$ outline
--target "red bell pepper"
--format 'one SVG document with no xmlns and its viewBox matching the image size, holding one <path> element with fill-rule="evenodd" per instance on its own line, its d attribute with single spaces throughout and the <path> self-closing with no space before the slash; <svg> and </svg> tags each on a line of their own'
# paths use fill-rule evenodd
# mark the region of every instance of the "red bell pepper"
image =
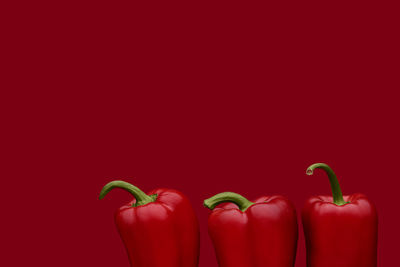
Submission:
<svg viewBox="0 0 400 267">
<path fill-rule="evenodd" d="M 208 225 L 209 233 L 213 243 L 216 253 L 218 262 L 220 267 L 259 267 L 263 266 L 274 267 L 294 267 L 298 233 L 298 229 L 295 209 L 289 200 L 281 196 L 269 196 L 257 198 L 253 203 L 237 193 L 225 192 L 216 195 L 204 201 L 204 206 L 214 211 L 209 215 Z M 216 206 L 225 202 L 232 202 L 217 208 Z"/>
<path fill-rule="evenodd" d="M 376 210 L 373 204 L 362 194 L 356 194 L 343 196 L 342 192 L 335 174 L 328 165 L 322 163 L 318 163 L 310 166 L 307 170 L 307 175 L 312 175 L 315 168 L 321 168 L 327 173 L 331 186 L 332 196 L 321 196 L 311 197 L 306 203 L 302 212 L 302 218 L 306 240 L 307 256 L 307 267 L 373 267 L 377 266 L 377 231 L 378 219 Z"/>
<path fill-rule="evenodd" d="M 121 207 L 115 214 L 115 221 L 119 232 L 127 251 L 131 266 L 140 267 L 198 267 L 199 245 L 199 228 L 197 219 L 189 201 L 183 194 L 175 190 L 165 189 L 158 189 L 151 191 L 148 195 L 136 187 L 128 183 L 121 181 L 113 181 L 104 186 L 99 197 L 101 199 L 110 191 L 114 188 L 121 188 L 131 193 L 135 199 L 129 203 Z"/>
</svg>

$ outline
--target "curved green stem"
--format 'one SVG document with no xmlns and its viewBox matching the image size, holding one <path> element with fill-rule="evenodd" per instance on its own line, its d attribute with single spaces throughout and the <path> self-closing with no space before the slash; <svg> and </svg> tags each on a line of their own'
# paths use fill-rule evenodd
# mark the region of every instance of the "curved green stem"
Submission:
<svg viewBox="0 0 400 267">
<path fill-rule="evenodd" d="M 308 167 L 306 171 L 307 175 L 313 175 L 314 168 L 315 169 L 320 168 L 324 170 L 327 174 L 330 182 L 334 204 L 335 204 L 340 206 L 350 202 L 345 202 L 343 198 L 342 192 L 337 178 L 335 174 L 331 168 L 326 164 L 322 163 L 315 163 Z"/>
<path fill-rule="evenodd" d="M 135 186 L 129 183 L 123 181 L 119 181 L 118 180 L 110 182 L 104 186 L 100 193 L 99 198 L 99 199 L 103 199 L 112 189 L 116 188 L 120 188 L 125 190 L 132 194 L 135 197 L 136 201 L 136 203 L 132 205 L 135 207 L 147 204 L 156 200 L 157 196 L 158 195 L 152 195 L 150 196 L 146 194 L 141 190 Z"/>
<path fill-rule="evenodd" d="M 204 200 L 204 206 L 212 210 L 218 205 L 222 203 L 229 202 L 231 202 L 237 205 L 242 212 L 246 211 L 250 206 L 255 204 L 244 197 L 236 193 L 230 192 L 224 192 L 216 195 L 208 199 Z"/>
</svg>

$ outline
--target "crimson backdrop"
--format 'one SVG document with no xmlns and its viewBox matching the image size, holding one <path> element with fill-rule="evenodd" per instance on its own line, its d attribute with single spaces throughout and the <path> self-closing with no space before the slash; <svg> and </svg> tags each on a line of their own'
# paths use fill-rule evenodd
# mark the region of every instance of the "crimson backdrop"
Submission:
<svg viewBox="0 0 400 267">
<path fill-rule="evenodd" d="M 156 187 L 170 187 L 183 191 L 191 200 L 199 219 L 201 228 L 201 267 L 217 267 L 207 230 L 207 210 L 202 207 L 202 200 L 222 191 L 235 191 L 253 199 L 259 195 L 284 194 L 294 202 L 299 212 L 306 198 L 312 195 L 330 193 L 327 177 L 319 172 L 311 178 L 305 175 L 306 166 L 315 162 L 325 162 L 334 167 L 345 193 L 363 192 L 376 204 L 380 215 L 379 238 L 379 266 L 393 266 L 392 261 L 397 261 L 398 239 L 398 203 L 394 199 L 398 189 L 399 129 L 398 125 L 399 53 L 398 7 L 382 0 L 379 4 L 366 2 L 292 3 L 270 4 L 205 1 L 193 3 L 133 3 L 129 1 L 101 1 L 53 2 L 30 1 L 2 5 L 2 66 L 2 169 L 2 266 L 128 266 L 127 257 L 113 223 L 113 212 L 131 198 L 127 193 L 115 190 L 102 201 L 96 200 L 103 185 L 113 179 L 124 179 L 147 191 Z M 305 266 L 305 250 L 301 230 L 296 267 Z"/>
</svg>

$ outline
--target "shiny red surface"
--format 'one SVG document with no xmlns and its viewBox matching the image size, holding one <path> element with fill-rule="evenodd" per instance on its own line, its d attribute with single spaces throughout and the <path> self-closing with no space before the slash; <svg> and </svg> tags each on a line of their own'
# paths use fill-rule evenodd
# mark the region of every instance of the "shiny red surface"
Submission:
<svg viewBox="0 0 400 267">
<path fill-rule="evenodd" d="M 121 237 L 125 245 L 131 266 L 138 267 L 197 267 L 199 255 L 199 226 L 193 210 L 187 198 L 181 193 L 175 190 L 161 189 L 150 191 L 149 195 L 153 194 L 157 194 L 157 200 L 142 206 L 132 207 L 133 201 L 121 207 L 115 214 L 115 220 Z"/>
<path fill-rule="evenodd" d="M 378 226 L 378 219 L 376 210 L 373 204 L 362 194 L 354 194 L 349 196 L 344 196 L 344 200 L 351 202 L 340 206 L 333 204 L 331 196 L 319 196 L 310 198 L 305 205 L 302 214 L 307 251 L 307 267 L 373 267 L 377 266 L 377 248 Z"/>
<path fill-rule="evenodd" d="M 213 210 L 209 216 L 208 225 L 209 233 L 213 243 L 218 261 L 219 267 L 259 267 L 263 266 L 274 267 L 290 267 L 294 266 L 298 234 L 296 215 L 294 207 L 289 200 L 281 196 L 272 196 L 270 197 L 261 197 L 255 200 L 255 204 L 251 206 L 244 212 L 240 211 L 235 204 L 227 204 L 221 205 Z"/>
</svg>

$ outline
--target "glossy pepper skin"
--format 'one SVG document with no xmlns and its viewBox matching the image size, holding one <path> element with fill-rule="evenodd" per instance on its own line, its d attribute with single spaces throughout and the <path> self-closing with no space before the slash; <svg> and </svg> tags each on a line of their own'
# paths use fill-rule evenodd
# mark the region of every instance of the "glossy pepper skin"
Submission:
<svg viewBox="0 0 400 267">
<path fill-rule="evenodd" d="M 119 208 L 115 214 L 115 221 L 120 235 L 126 248 L 131 267 L 197 267 L 199 254 L 199 229 L 198 222 L 191 205 L 189 201 L 183 194 L 178 191 L 169 189 L 157 189 L 152 191 L 147 195 L 135 186 L 122 181 L 113 181 L 105 186 L 100 194 L 100 199 L 104 197 L 110 190 L 117 187 L 125 189 L 134 195 L 135 199 L 131 202 Z"/>
<path fill-rule="evenodd" d="M 311 197 L 306 203 L 302 212 L 302 219 L 306 241 L 307 257 L 307 267 L 377 267 L 377 238 L 378 218 L 376 210 L 373 204 L 362 194 L 355 194 L 347 196 L 343 196 L 337 179 L 334 173 L 328 165 L 322 163 L 318 163 L 310 166 L 307 170 L 307 174 L 312 175 L 315 168 L 321 168 L 327 172 L 331 185 L 333 196 L 321 196 Z"/>
<path fill-rule="evenodd" d="M 289 200 L 281 196 L 271 196 L 261 197 L 251 202 L 242 196 L 238 194 L 230 192 L 224 192 L 216 195 L 204 201 L 204 205 L 213 210 L 209 216 L 208 225 L 209 234 L 212 240 L 215 250 L 218 262 L 220 267 L 293 267 L 294 265 L 297 245 L 298 231 L 297 221 L 295 209 Z M 233 202 L 231 203 L 226 203 L 216 208 L 214 207 L 225 202 Z"/>
</svg>

